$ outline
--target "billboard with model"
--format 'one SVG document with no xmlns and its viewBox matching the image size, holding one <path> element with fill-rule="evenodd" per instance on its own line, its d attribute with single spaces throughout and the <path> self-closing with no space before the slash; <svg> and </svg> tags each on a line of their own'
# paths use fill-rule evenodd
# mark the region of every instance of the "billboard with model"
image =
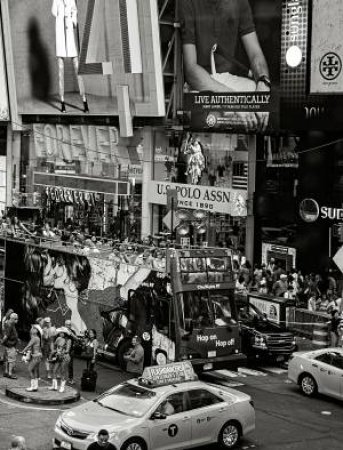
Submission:
<svg viewBox="0 0 343 450">
<path fill-rule="evenodd" d="M 180 5 L 180 18 L 185 80 L 184 93 L 184 109 L 192 129 L 226 130 L 252 132 L 265 132 L 278 128 L 278 100 L 281 23 L 281 2 L 273 0 L 181 0 Z"/>
<path fill-rule="evenodd" d="M 157 0 L 1 0 L 9 14 L 11 41 L 13 52 L 15 80 L 19 114 L 55 115 L 62 113 L 81 115 L 88 113 L 95 115 L 119 115 L 123 112 L 132 116 L 164 116 L 163 80 L 161 64 Z"/>
</svg>

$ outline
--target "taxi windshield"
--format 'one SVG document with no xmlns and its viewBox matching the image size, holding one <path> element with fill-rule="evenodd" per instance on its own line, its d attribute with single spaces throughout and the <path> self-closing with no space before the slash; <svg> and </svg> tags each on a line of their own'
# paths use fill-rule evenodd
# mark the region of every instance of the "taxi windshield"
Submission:
<svg viewBox="0 0 343 450">
<path fill-rule="evenodd" d="M 150 390 L 139 387 L 129 383 L 125 383 L 118 386 L 112 390 L 103 394 L 95 400 L 97 403 L 103 407 L 128 416 L 140 418 L 146 414 L 156 401 L 156 393 Z"/>
</svg>

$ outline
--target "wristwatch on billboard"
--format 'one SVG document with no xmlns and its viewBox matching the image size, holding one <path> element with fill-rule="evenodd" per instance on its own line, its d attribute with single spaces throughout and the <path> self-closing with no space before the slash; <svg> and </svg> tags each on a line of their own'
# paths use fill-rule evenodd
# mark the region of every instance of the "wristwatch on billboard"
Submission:
<svg viewBox="0 0 343 450">
<path fill-rule="evenodd" d="M 256 83 L 262 82 L 263 83 L 270 89 L 271 89 L 271 82 L 268 76 L 264 75 L 261 75 L 256 81 Z"/>
</svg>

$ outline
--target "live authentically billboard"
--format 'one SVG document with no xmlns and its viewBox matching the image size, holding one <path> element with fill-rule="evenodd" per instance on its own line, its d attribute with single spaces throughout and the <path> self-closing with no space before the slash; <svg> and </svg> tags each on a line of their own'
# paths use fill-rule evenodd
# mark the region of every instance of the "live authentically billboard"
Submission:
<svg viewBox="0 0 343 450">
<path fill-rule="evenodd" d="M 145 117 L 150 116 L 159 117 L 164 116 L 165 111 L 157 0 L 0 0 L 4 11 L 8 11 L 11 35 L 6 37 L 12 43 L 16 90 L 19 114 L 40 115 L 54 115 L 64 113 L 61 102 L 64 101 L 66 114 L 82 115 L 88 112 L 83 101 L 87 100 L 89 113 L 93 115 L 119 115 L 123 113 L 133 116 Z"/>
<path fill-rule="evenodd" d="M 180 7 L 181 32 L 185 80 L 184 95 L 184 116 L 185 124 L 196 130 L 222 130 L 236 132 L 270 132 L 279 128 L 279 81 L 281 21 L 281 0 L 243 0 L 212 2 L 205 0 L 181 0 Z"/>
<path fill-rule="evenodd" d="M 148 185 L 148 197 L 151 204 L 167 205 L 168 197 L 168 190 L 172 189 L 176 190 L 177 200 L 176 208 L 181 208 L 201 210 L 217 213 L 243 217 L 247 216 L 247 191 L 243 190 L 205 186 L 163 182 L 157 181 L 150 181 Z"/>
<path fill-rule="evenodd" d="M 343 53 L 343 0 L 284 0 L 284 7 L 282 11 L 283 27 L 282 33 L 280 107 L 281 114 L 280 123 L 282 128 L 298 131 L 309 130 L 341 130 L 343 125 L 343 73 L 342 69 Z"/>
</svg>

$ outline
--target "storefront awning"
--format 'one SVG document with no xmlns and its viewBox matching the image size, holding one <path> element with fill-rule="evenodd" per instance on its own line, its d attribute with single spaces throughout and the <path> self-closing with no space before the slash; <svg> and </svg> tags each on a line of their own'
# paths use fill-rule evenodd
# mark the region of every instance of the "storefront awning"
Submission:
<svg viewBox="0 0 343 450">
<path fill-rule="evenodd" d="M 34 172 L 33 177 L 33 184 L 36 186 L 42 186 L 46 187 L 48 186 L 68 189 L 80 191 L 124 196 L 130 195 L 130 183 L 127 181 L 107 179 L 70 175 L 61 175 L 48 173 Z"/>
</svg>

